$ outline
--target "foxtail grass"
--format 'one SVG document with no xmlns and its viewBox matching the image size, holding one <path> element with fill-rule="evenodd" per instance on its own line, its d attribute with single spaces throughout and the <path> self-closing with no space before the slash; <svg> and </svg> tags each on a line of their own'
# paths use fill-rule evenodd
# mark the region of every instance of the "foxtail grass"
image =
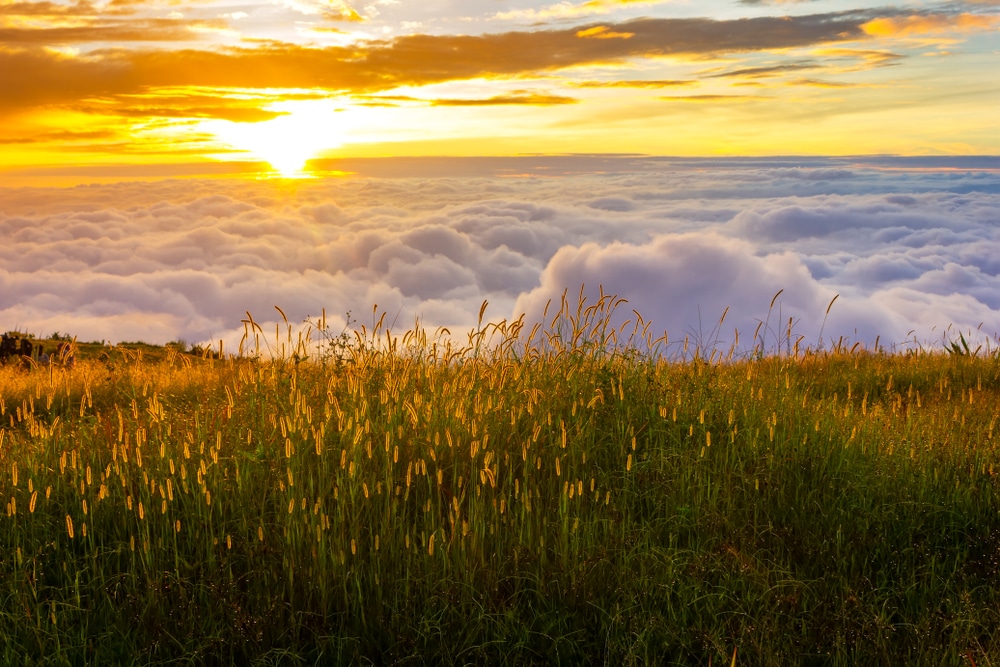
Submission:
<svg viewBox="0 0 1000 667">
<path fill-rule="evenodd" d="M 604 294 L 599 303 L 574 309 L 564 301 L 547 325 L 528 330 L 521 320 L 479 324 L 464 340 L 417 328 L 396 336 L 377 319 L 349 343 L 341 337 L 335 364 L 304 340 L 270 340 L 270 353 L 198 359 L 172 354 L 154 363 L 124 352 L 49 373 L 0 368 L 0 661 L 4 664 L 625 664 L 824 664 L 988 665 L 1000 651 L 999 361 L 996 356 L 833 349 L 741 357 L 711 354 L 667 361 L 636 318 L 625 331 L 608 327 L 609 313 L 622 302 Z M 248 314 L 248 340 L 264 336 Z M 623 344 L 638 333 L 645 347 Z"/>
</svg>

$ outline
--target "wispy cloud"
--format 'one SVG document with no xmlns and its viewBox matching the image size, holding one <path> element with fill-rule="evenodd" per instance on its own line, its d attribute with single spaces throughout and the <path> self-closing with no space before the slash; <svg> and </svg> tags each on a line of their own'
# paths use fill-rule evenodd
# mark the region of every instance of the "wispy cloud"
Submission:
<svg viewBox="0 0 1000 667">
<path fill-rule="evenodd" d="M 801 4 L 809 2 L 814 2 L 818 0 L 738 0 L 738 4 L 750 6 L 783 5 Z"/>
<path fill-rule="evenodd" d="M 597 81 L 593 80 L 568 82 L 568 85 L 580 88 L 666 88 L 684 86 L 697 85 L 699 81 L 690 79 L 680 80 L 658 80 L 654 79 L 648 80 L 626 80 Z"/>
<path fill-rule="evenodd" d="M 864 84 L 844 82 L 823 80 L 811 78 L 798 78 L 787 81 L 787 84 L 793 86 L 805 86 L 819 88 L 837 89 L 861 87 L 869 84 Z"/>
<path fill-rule="evenodd" d="M 662 96 L 657 99 L 670 102 L 687 102 L 702 103 L 725 102 L 741 102 L 768 99 L 766 96 L 746 95 L 716 94 L 704 94 L 700 95 L 674 96 Z"/>
<path fill-rule="evenodd" d="M 494 18 L 502 20 L 525 20 L 536 21 L 552 19 L 570 19 L 599 14 L 606 14 L 616 9 L 633 5 L 648 5 L 665 4 L 673 0 L 587 0 L 581 3 L 575 3 L 567 1 L 556 3 L 539 9 L 531 8 L 497 13 Z"/>
<path fill-rule="evenodd" d="M 543 106 L 573 104 L 579 102 L 576 99 L 564 96 L 532 93 L 513 94 L 480 99 L 436 99 L 431 102 L 435 106 L 471 106 L 526 105 Z"/>
<path fill-rule="evenodd" d="M 841 68 L 847 70 L 860 70 L 884 67 L 898 66 L 906 57 L 905 55 L 885 50 L 827 47 L 813 49 L 814 55 L 832 59 L 839 59 L 851 61 L 855 63 Z M 827 66 L 836 66 L 837 62 L 831 61 Z"/>
<path fill-rule="evenodd" d="M 635 36 L 635 33 L 627 32 L 618 32 L 611 30 L 606 26 L 602 25 L 576 31 L 576 36 L 581 38 L 598 39 L 629 39 Z"/>
<path fill-rule="evenodd" d="M 706 78 L 763 78 L 781 75 L 793 72 L 816 69 L 820 67 L 817 63 L 811 62 L 794 62 L 780 65 L 740 68 L 706 75 Z"/>
</svg>

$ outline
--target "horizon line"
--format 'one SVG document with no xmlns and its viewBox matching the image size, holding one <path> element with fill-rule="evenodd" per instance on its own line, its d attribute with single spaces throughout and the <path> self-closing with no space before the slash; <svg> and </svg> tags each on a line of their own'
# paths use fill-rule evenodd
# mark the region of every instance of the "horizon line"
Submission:
<svg viewBox="0 0 1000 667">
<path fill-rule="evenodd" d="M 610 153 L 526 153 L 503 155 L 424 155 L 325 157 L 310 159 L 301 180 L 329 177 L 392 178 L 423 177 L 495 177 L 580 175 L 593 173 L 645 171 L 644 167 L 670 162 L 679 167 L 685 164 L 744 164 L 758 166 L 769 162 L 816 161 L 830 165 L 848 163 L 856 168 L 921 169 L 972 171 L 1000 171 L 1000 155 L 960 153 L 940 155 L 879 153 L 871 154 L 829 155 L 808 153 L 764 155 L 670 155 L 614 152 Z M 300 180 L 281 176 L 264 160 L 234 161 L 163 163 L 121 163 L 65 166 L 53 164 L 0 168 L 0 188 L 37 187 L 69 187 L 92 184 L 97 185 L 115 182 L 184 179 L 240 178 L 266 180 Z M 535 164 L 537 173 L 523 171 L 530 161 L 542 161 L 549 164 Z M 23 181 L 53 181 L 52 185 L 31 185 Z M 479 169 L 469 172 L 469 163 L 479 163 Z M 55 181 L 76 181 L 71 185 L 56 185 Z M 461 163 L 465 165 L 460 169 L 448 169 Z M 773 166 L 811 166 L 805 165 L 777 164 Z"/>
</svg>

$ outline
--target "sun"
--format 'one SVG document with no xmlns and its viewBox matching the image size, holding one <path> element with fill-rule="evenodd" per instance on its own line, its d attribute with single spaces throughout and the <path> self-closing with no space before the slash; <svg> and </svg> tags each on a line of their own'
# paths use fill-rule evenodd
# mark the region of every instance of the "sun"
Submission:
<svg viewBox="0 0 1000 667">
<path fill-rule="evenodd" d="M 200 129 L 212 134 L 221 142 L 233 148 L 249 152 L 255 157 L 266 162 L 281 176 L 287 178 L 299 178 L 309 176 L 305 163 L 323 151 L 341 146 L 343 142 L 343 128 L 338 126 L 337 112 L 327 103 L 312 102 L 282 102 L 271 105 L 267 109 L 284 114 L 271 120 L 253 123 L 243 123 L 220 120 L 202 122 Z"/>
</svg>

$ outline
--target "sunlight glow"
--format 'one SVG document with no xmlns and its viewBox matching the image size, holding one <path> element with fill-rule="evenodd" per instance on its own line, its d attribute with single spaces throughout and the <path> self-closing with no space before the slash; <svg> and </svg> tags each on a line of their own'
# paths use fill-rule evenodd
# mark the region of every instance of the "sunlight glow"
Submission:
<svg viewBox="0 0 1000 667">
<path fill-rule="evenodd" d="M 320 178 L 351 159 L 596 153 L 686 156 L 1000 154 L 1000 88 L 995 83 L 1000 0 L 853 2 L 854 10 L 838 14 L 836 0 L 708 0 L 538 0 L 459 2 L 414 3 L 397 0 L 206 0 L 194 3 L 129 0 L 0 0 L 0 183 L 89 182 L 93 179 L 236 175 L 247 179 Z"/>
<path fill-rule="evenodd" d="M 254 123 L 241 123 L 222 120 L 203 121 L 198 129 L 211 133 L 221 142 L 235 149 L 247 151 L 257 158 L 265 161 L 284 178 L 298 178 L 308 176 L 305 163 L 323 151 L 342 146 L 344 130 L 336 111 L 327 100 L 316 101 L 281 102 L 267 106 L 269 110 L 286 114 L 272 120 Z"/>
</svg>

